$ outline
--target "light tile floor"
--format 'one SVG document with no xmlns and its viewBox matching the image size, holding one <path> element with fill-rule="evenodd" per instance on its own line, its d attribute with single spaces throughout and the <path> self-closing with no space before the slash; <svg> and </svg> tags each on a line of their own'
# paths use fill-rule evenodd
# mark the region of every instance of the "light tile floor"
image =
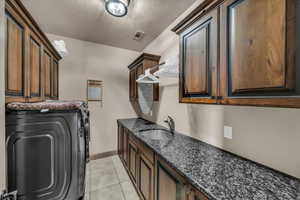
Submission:
<svg viewBox="0 0 300 200">
<path fill-rule="evenodd" d="M 93 161 L 90 162 L 87 167 L 87 182 L 86 195 L 85 200 L 139 200 L 139 198 L 122 163 L 118 156 L 110 157 Z"/>
</svg>

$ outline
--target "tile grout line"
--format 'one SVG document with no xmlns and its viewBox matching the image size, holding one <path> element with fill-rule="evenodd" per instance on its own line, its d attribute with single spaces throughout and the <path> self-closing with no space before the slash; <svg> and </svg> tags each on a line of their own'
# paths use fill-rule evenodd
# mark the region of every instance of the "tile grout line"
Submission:
<svg viewBox="0 0 300 200">
<path fill-rule="evenodd" d="M 120 180 L 121 189 L 124 195 L 124 199 L 127 200 L 131 200 L 129 199 L 127 199 L 126 194 L 125 196 L 126 192 L 125 193 L 124 188 L 122 184 L 129 183 L 130 186 L 133 187 L 134 187 L 132 184 L 131 180 L 130 179 L 128 180 L 124 180 L 122 181 L 120 177 L 119 181 Z M 115 169 L 117 170 L 118 167 L 117 164 L 116 165 L 114 161 L 113 161 Z M 138 196 L 138 195 L 135 190 L 135 188 L 133 188 L 134 191 L 133 191 L 137 196 L 139 200 L 140 198 Z M 125 170 L 126 170 L 122 164 L 123 163 L 119 163 L 121 164 L 121 168 Z M 122 160 L 118 160 L 121 158 L 117 157 L 118 161 L 122 162 L 120 161 Z M 119 175 L 119 174 L 117 171 L 118 175 Z"/>
<path fill-rule="evenodd" d="M 110 158 L 108 157 L 112 163 L 113 167 L 112 165 L 113 170 L 112 168 L 113 171 L 116 175 L 117 181 L 116 183 L 112 183 L 98 188 L 92 189 L 92 186 L 90 186 L 90 193 L 94 192 L 98 190 L 102 190 L 106 188 L 113 187 L 111 186 L 119 185 L 120 181 L 118 174 L 116 171 L 114 163 L 112 159 L 113 158 Z M 91 180 L 92 178 L 92 168 L 90 165 L 90 178 Z M 98 170 L 100 171 L 101 169 L 96 169 L 93 171 L 98 171 Z M 92 182 L 90 179 L 90 184 Z"/>
<path fill-rule="evenodd" d="M 119 183 L 121 183 L 121 181 L 120 176 L 118 172 L 117 167 L 113 159 L 112 160 L 112 156 L 111 158 L 113 165 L 114 170 L 118 178 Z"/>
<path fill-rule="evenodd" d="M 113 157 L 111 157 L 113 163 L 113 167 L 117 175 L 119 183 L 121 190 L 124 200 L 127 200 L 127 198 L 126 198 L 124 190 L 122 185 L 121 182 L 120 176 L 118 172 L 117 167 L 113 159 Z"/>
</svg>

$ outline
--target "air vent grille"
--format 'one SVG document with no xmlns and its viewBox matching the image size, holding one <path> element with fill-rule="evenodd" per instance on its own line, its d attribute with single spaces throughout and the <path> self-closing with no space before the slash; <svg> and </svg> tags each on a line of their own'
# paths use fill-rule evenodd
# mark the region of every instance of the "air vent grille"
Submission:
<svg viewBox="0 0 300 200">
<path fill-rule="evenodd" d="M 142 31 L 137 31 L 134 35 L 133 40 L 140 41 L 144 38 L 145 33 Z"/>
</svg>

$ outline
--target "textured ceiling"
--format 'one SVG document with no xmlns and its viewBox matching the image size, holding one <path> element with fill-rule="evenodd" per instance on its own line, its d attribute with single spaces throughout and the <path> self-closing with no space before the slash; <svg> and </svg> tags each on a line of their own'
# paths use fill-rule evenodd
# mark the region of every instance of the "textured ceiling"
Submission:
<svg viewBox="0 0 300 200">
<path fill-rule="evenodd" d="M 83 40 L 124 48 L 138 51 L 142 50 L 182 13 L 193 4 L 197 0 L 132 0 L 129 9 L 128 15 L 122 18 L 117 18 L 110 15 L 104 10 L 104 0 L 22 0 L 25 6 L 31 13 L 41 27 L 45 32 Z M 134 41 L 133 37 L 136 31 L 144 31 L 145 35 L 142 41 Z"/>
</svg>

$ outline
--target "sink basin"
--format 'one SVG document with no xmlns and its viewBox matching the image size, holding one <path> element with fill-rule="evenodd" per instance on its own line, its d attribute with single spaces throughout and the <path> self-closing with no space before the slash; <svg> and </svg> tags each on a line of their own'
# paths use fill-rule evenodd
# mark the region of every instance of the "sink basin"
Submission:
<svg viewBox="0 0 300 200">
<path fill-rule="evenodd" d="M 167 130 L 161 129 L 149 129 L 151 130 L 147 129 L 149 130 L 143 130 L 139 131 L 142 136 L 146 137 L 151 140 L 159 140 L 161 141 L 166 140 L 170 140 L 172 137 L 172 133 Z"/>
</svg>

